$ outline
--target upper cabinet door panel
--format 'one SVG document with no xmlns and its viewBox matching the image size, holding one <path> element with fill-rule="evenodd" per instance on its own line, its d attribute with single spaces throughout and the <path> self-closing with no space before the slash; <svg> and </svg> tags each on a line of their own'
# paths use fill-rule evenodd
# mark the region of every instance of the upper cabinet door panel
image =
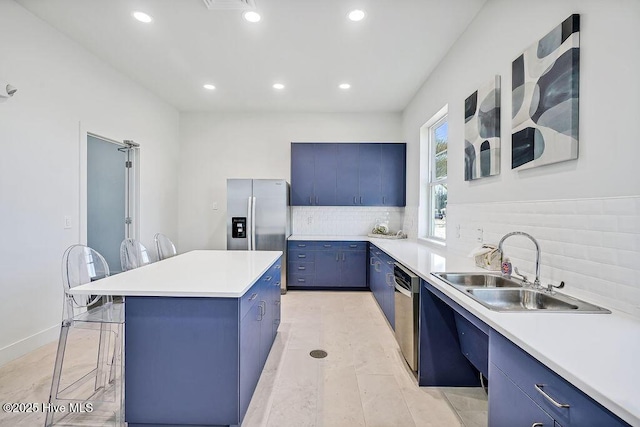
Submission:
<svg viewBox="0 0 640 427">
<path fill-rule="evenodd" d="M 325 144 L 314 144 L 314 168 L 315 172 L 314 177 L 314 197 L 313 204 L 317 205 L 328 206 L 336 205 L 337 177 L 337 148 L 336 144 L 327 143 Z"/>
<path fill-rule="evenodd" d="M 382 161 L 381 148 L 382 144 L 361 144 L 359 152 L 359 198 L 358 200 L 360 205 L 369 206 L 375 206 L 382 205 L 381 183 L 382 175 Z"/>
<path fill-rule="evenodd" d="M 324 206 L 405 206 L 406 166 L 406 144 L 366 143 L 292 143 L 291 164 L 291 205 L 296 206 L 318 205 Z"/>
<path fill-rule="evenodd" d="M 314 182 L 315 160 L 314 148 L 313 144 L 295 143 L 291 143 L 291 184 L 290 203 L 294 206 L 307 206 L 313 204 L 315 196 L 314 191 Z"/>
<path fill-rule="evenodd" d="M 337 173 L 337 204 L 341 206 L 346 206 L 359 205 L 359 180 L 358 176 L 359 146 L 362 144 L 349 143 L 345 144 L 337 144 L 338 162 Z"/>
<path fill-rule="evenodd" d="M 382 204 L 389 206 L 406 206 L 406 144 L 402 144 L 382 144 Z"/>
</svg>

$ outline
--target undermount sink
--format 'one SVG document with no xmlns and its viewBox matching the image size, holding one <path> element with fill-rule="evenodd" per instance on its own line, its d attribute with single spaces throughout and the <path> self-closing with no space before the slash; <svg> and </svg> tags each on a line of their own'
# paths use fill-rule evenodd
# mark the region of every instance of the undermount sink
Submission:
<svg viewBox="0 0 640 427">
<path fill-rule="evenodd" d="M 508 279 L 494 273 L 431 273 L 435 276 L 443 280 L 490 310 L 504 312 L 559 312 L 582 313 L 611 313 L 609 310 L 563 294 L 557 293 L 551 294 L 541 290 L 524 287 L 523 282 L 515 279 Z"/>
<path fill-rule="evenodd" d="M 434 274 L 450 284 L 467 287 L 480 288 L 501 288 L 508 287 L 510 288 L 523 286 L 522 282 L 514 279 L 508 279 L 501 276 L 493 274 L 455 273 L 434 273 Z"/>
</svg>

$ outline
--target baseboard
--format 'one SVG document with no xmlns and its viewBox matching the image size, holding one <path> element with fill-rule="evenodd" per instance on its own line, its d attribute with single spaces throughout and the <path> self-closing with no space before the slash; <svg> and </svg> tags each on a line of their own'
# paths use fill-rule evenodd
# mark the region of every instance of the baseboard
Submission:
<svg viewBox="0 0 640 427">
<path fill-rule="evenodd" d="M 35 334 L 0 349 L 0 367 L 11 361 L 16 359 L 32 351 L 41 346 L 49 343 L 57 339 L 59 334 L 60 326 L 61 325 L 57 324 L 53 326 Z"/>
</svg>

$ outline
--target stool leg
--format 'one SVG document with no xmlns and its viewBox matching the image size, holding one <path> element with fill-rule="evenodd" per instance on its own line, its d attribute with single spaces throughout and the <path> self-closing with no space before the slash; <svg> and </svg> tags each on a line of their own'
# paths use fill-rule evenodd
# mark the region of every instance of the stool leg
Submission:
<svg viewBox="0 0 640 427">
<path fill-rule="evenodd" d="M 69 329 L 71 325 L 71 321 L 65 320 L 62 323 L 54 367 L 51 389 L 48 403 L 51 405 L 56 403 L 60 382 L 64 356 Z M 45 427 L 52 426 L 55 411 L 50 410 L 46 412 Z"/>
<path fill-rule="evenodd" d="M 98 349 L 97 361 L 96 370 L 95 389 L 96 391 L 105 386 L 104 369 L 105 353 L 108 352 L 108 338 L 109 332 L 107 329 L 108 325 L 104 323 L 101 323 L 100 330 L 100 335 Z"/>
</svg>

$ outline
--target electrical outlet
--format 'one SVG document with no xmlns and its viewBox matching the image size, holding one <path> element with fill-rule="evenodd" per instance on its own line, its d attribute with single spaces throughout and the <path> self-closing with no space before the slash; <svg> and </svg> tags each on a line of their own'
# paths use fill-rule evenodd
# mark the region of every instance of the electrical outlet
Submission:
<svg viewBox="0 0 640 427">
<path fill-rule="evenodd" d="M 461 236 L 460 229 L 460 224 L 456 224 L 455 231 L 456 229 L 456 238 L 458 238 L 458 240 Z"/>
<path fill-rule="evenodd" d="M 213 202 L 212 206 L 213 210 L 218 210 L 218 204 L 217 202 Z"/>
<path fill-rule="evenodd" d="M 313 217 L 311 216 L 310 215 L 307 219 L 307 224 L 310 225 L 313 223 Z"/>
<path fill-rule="evenodd" d="M 476 239 L 478 243 L 483 243 L 483 229 L 481 228 L 477 228 L 476 231 Z"/>
<path fill-rule="evenodd" d="M 64 219 L 64 229 L 71 229 L 72 227 L 72 220 L 70 216 L 65 216 Z"/>
</svg>

